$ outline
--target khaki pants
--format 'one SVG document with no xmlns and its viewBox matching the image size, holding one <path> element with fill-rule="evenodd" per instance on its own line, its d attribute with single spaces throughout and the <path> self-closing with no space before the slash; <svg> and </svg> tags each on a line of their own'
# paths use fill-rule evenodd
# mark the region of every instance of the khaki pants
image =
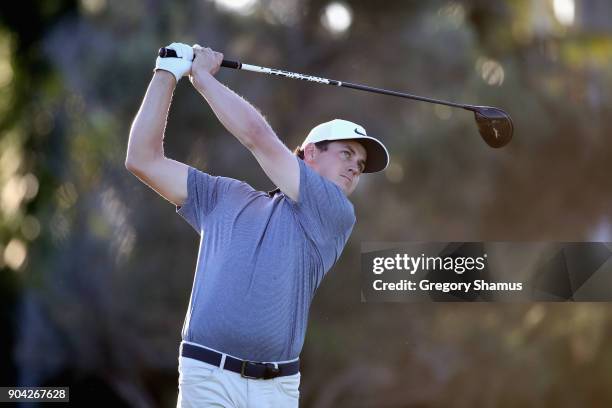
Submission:
<svg viewBox="0 0 612 408">
<path fill-rule="evenodd" d="M 202 408 L 207 407 L 226 408 L 298 408 L 299 394 L 300 373 L 271 379 L 251 379 L 243 378 L 240 374 L 193 359 L 180 356 L 179 361 L 179 393 L 177 403 L 177 408 Z"/>
</svg>

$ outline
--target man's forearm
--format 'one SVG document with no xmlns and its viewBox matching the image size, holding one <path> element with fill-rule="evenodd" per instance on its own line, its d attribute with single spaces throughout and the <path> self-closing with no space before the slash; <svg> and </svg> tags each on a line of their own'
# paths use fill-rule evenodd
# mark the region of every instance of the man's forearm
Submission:
<svg viewBox="0 0 612 408">
<path fill-rule="evenodd" d="M 163 140 L 166 121 L 176 81 L 172 74 L 166 71 L 158 70 L 155 73 L 150 83 L 140 108 L 135 118 L 130 131 L 126 161 L 128 167 L 147 163 L 164 155 L 163 148 Z"/>
<path fill-rule="evenodd" d="M 259 113 L 257 109 L 244 99 L 218 81 L 211 74 L 203 74 L 194 79 L 194 85 L 200 94 L 204 97 L 219 120 L 229 132 L 233 134 L 241 143 L 251 150 L 257 145 L 259 136 L 266 135 L 275 134 L 263 116 Z"/>
</svg>

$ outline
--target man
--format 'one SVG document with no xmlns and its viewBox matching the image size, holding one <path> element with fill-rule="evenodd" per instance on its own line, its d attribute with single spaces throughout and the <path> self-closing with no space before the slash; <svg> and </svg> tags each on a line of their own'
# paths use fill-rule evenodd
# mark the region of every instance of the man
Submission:
<svg viewBox="0 0 612 408">
<path fill-rule="evenodd" d="M 325 274 L 337 260 L 352 230 L 355 220 L 353 207 L 346 197 L 355 189 L 362 173 L 384 170 L 388 163 L 388 152 L 382 143 L 367 135 L 363 127 L 347 121 L 336 120 L 319 125 L 310 132 L 295 156 L 280 140 L 257 110 L 214 78 L 224 56 L 208 48 L 174 43 L 169 46 L 177 52 L 177 58 L 158 58 L 154 75 L 131 128 L 126 163 L 128 169 L 162 196 L 177 206 L 177 211 L 201 236 L 196 272 L 188 310 L 183 328 L 179 362 L 179 393 L 177 407 L 297 407 L 299 396 L 299 356 L 304 341 L 309 308 L 315 292 Z M 258 192 L 245 183 L 229 178 L 212 176 L 164 156 L 163 143 L 165 122 L 175 86 L 183 75 L 188 75 L 192 84 L 205 99 L 226 129 L 251 151 L 264 171 L 279 189 L 270 193 Z"/>
</svg>

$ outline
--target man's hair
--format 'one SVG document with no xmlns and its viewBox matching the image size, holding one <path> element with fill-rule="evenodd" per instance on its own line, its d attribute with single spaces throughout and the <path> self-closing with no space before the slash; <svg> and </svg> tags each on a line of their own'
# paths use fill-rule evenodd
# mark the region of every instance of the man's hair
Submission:
<svg viewBox="0 0 612 408">
<path fill-rule="evenodd" d="M 328 145 L 332 142 L 328 140 L 324 140 L 326 141 L 322 141 L 315 143 L 315 145 L 319 151 L 325 151 L 328 149 Z M 301 150 L 301 146 L 297 146 L 294 152 L 299 158 L 303 160 L 304 158 L 304 152 L 302 148 Z"/>
</svg>

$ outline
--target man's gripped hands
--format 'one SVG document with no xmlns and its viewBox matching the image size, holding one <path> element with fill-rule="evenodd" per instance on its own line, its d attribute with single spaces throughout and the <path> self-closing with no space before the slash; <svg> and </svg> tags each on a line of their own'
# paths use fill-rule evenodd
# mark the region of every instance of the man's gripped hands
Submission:
<svg viewBox="0 0 612 408">
<path fill-rule="evenodd" d="M 215 51 L 209 48 L 204 48 L 197 44 L 196 43 L 193 47 L 195 58 L 192 65 L 190 79 L 193 85 L 197 88 L 199 83 L 207 77 L 205 76 L 214 76 L 219 71 L 223 58 L 223 54 Z"/>
<path fill-rule="evenodd" d="M 165 47 L 175 50 L 177 57 L 168 57 L 164 58 L 158 57 L 156 61 L 155 71 L 160 70 L 164 70 L 172 73 L 177 82 L 185 75 L 189 75 L 191 83 L 196 87 L 208 76 L 213 76 L 219 71 L 223 58 L 223 54 L 201 46 L 197 43 L 192 46 L 182 43 L 173 43 Z"/>
</svg>

